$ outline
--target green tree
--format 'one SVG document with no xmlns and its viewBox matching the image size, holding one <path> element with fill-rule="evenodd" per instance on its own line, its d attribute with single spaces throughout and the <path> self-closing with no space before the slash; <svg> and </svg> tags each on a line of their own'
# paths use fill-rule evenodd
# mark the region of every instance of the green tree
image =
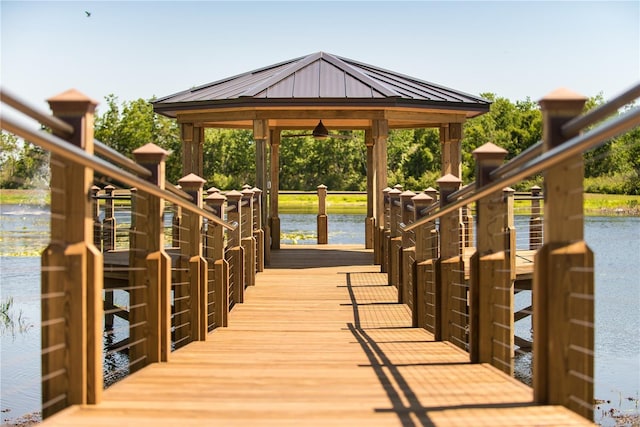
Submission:
<svg viewBox="0 0 640 427">
<path fill-rule="evenodd" d="M 150 142 L 163 148 L 171 153 L 167 160 L 167 179 L 174 183 L 181 178 L 182 163 L 181 156 L 181 143 L 179 129 L 176 121 L 153 113 L 153 107 L 148 101 L 141 99 L 122 103 L 122 105 L 118 105 L 118 99 L 114 95 L 110 95 L 105 98 L 107 102 L 107 110 L 102 114 L 96 115 L 95 124 L 95 138 L 124 155 L 132 159 L 132 151 Z"/>
<path fill-rule="evenodd" d="M 21 140 L 14 135 L 6 132 L 2 132 L 0 140 L 0 188 L 25 189 L 41 187 L 48 185 L 48 161 L 49 157 L 48 153 L 32 143 Z"/>
</svg>

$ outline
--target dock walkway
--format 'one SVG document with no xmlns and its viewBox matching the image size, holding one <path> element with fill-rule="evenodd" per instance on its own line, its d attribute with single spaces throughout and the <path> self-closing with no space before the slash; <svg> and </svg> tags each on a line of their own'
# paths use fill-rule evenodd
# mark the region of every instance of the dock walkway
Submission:
<svg viewBox="0 0 640 427">
<path fill-rule="evenodd" d="M 247 289 L 244 304 L 237 305 L 229 315 L 229 327 L 215 329 L 204 342 L 194 342 L 172 353 L 170 362 L 150 365 L 107 389 L 100 405 L 72 406 L 47 419 L 44 426 L 287 426 L 564 426 L 593 425 L 562 406 L 533 406 L 531 389 L 488 365 L 468 363 L 468 355 L 447 342 L 436 342 L 431 334 L 422 329 L 411 328 L 411 314 L 406 306 L 397 303 L 397 290 L 387 285 L 387 277 L 371 264 L 372 254 L 359 246 L 286 246 L 272 253 L 270 267 L 258 275 L 256 285 Z"/>
</svg>

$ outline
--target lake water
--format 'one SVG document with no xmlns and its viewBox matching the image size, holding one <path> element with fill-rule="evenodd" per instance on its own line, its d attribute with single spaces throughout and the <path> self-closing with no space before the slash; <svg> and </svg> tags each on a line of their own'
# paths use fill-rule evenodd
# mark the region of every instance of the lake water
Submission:
<svg viewBox="0 0 640 427">
<path fill-rule="evenodd" d="M 595 412 L 596 421 L 606 426 L 615 426 L 615 420 L 606 414 L 612 409 L 623 414 L 637 414 L 640 383 L 640 218 L 616 217 L 586 217 L 585 222 L 586 240 L 595 253 L 596 296 L 595 379 L 595 398 L 611 402 L 602 404 Z M 21 314 L 26 332 L 3 330 L 1 337 L 0 400 L 2 421 L 40 410 L 40 303 L 39 286 L 40 282 L 39 259 L 35 256 L 46 244 L 49 222 L 49 212 L 44 208 L 27 206 L 0 206 L 0 296 L 3 302 L 9 297 L 13 298 L 15 316 Z M 335 215 L 329 215 L 329 244 L 364 244 L 364 215 Z M 307 214 L 281 214 L 282 243 L 316 244 L 316 216 Z M 516 224 L 520 234 L 526 233 L 526 218 L 519 218 Z M 529 296 L 517 295 L 516 306 L 527 306 Z M 518 321 L 521 334 L 526 335 L 531 326 Z"/>
</svg>

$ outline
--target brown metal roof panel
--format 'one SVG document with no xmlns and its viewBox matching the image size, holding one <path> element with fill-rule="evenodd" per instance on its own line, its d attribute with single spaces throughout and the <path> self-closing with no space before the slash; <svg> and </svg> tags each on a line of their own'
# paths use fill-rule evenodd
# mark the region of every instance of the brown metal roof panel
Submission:
<svg viewBox="0 0 640 427">
<path fill-rule="evenodd" d="M 271 76 L 278 74 L 281 70 L 289 67 L 291 61 L 278 64 L 238 75 L 228 78 L 209 83 L 159 99 L 158 102 L 173 102 L 224 99 L 235 98 L 242 95 L 246 91 L 250 89 Z"/>
<path fill-rule="evenodd" d="M 295 72 L 295 83 L 293 93 L 293 98 L 315 98 L 319 97 L 320 75 L 320 67 L 319 62 L 315 61 Z"/>
<path fill-rule="evenodd" d="M 345 79 L 346 93 L 347 98 L 385 98 L 385 96 L 379 92 L 374 91 L 372 87 L 364 84 L 350 75 L 345 75 Z"/>
<path fill-rule="evenodd" d="M 411 99 L 422 99 L 431 100 L 450 101 L 457 100 L 461 102 L 462 98 L 450 92 L 444 92 L 435 90 L 423 82 L 412 81 L 392 73 L 379 72 L 378 70 L 367 69 L 366 73 L 375 79 L 385 84 L 390 87 L 403 97 Z"/>
<path fill-rule="evenodd" d="M 294 90 L 295 84 L 295 74 L 291 75 L 256 95 L 255 97 L 280 98 L 289 98 L 293 97 Z"/>
<path fill-rule="evenodd" d="M 344 71 L 325 61 L 320 61 L 320 79 L 319 96 L 323 98 L 337 98 L 346 97 L 345 71 Z"/>
<path fill-rule="evenodd" d="M 451 101 L 478 102 L 484 104 L 490 102 L 478 96 L 452 89 L 444 86 L 405 75 L 380 68 L 374 67 L 367 64 L 363 64 L 350 60 L 345 61 L 357 64 L 364 72 L 378 76 L 386 76 L 386 79 L 391 79 L 395 81 L 401 81 L 408 86 L 417 89 L 424 90 L 432 95 L 425 95 L 425 99 L 431 99 L 431 97 L 447 99 Z"/>
</svg>

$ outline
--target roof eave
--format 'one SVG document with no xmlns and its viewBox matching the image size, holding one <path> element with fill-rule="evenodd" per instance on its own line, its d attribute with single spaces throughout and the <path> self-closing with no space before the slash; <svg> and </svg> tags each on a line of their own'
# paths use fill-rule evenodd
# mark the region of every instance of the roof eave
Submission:
<svg viewBox="0 0 640 427">
<path fill-rule="evenodd" d="M 175 119 L 179 111 L 195 111 L 237 108 L 268 108 L 296 107 L 325 109 L 331 107 L 336 109 L 345 108 L 351 109 L 358 108 L 408 108 L 463 111 L 469 113 L 473 117 L 483 114 L 489 111 L 491 103 L 465 102 L 414 100 L 395 97 L 391 98 L 360 99 L 334 98 L 313 98 L 309 99 L 303 98 L 296 99 L 284 98 L 247 98 L 210 101 L 199 101 L 168 103 L 153 102 L 153 108 L 155 112 Z"/>
</svg>

